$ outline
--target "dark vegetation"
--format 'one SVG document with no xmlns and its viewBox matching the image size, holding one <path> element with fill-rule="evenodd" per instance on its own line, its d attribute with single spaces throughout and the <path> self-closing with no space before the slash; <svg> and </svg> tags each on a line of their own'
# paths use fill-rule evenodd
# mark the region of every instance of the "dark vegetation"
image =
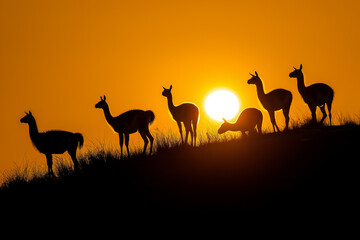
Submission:
<svg viewBox="0 0 360 240">
<path fill-rule="evenodd" d="M 55 171 L 57 178 L 51 178 L 41 174 L 26 179 L 23 173 L 17 173 L 7 176 L 0 190 L 0 201 L 24 210 L 33 208 L 35 212 L 43 210 L 53 214 L 63 211 L 107 212 L 115 212 L 122 218 L 128 214 L 176 214 L 199 213 L 207 215 L 220 214 L 233 214 L 240 217 L 249 216 L 258 216 L 323 218 L 348 217 L 352 215 L 357 204 L 357 194 L 359 187 L 358 170 L 360 125 L 349 122 L 343 125 L 329 127 L 304 124 L 280 133 L 268 133 L 261 136 L 251 136 L 233 140 L 204 143 L 197 147 L 172 145 L 164 141 L 158 144 L 157 151 L 150 156 L 137 155 L 121 160 L 113 153 L 97 150 L 79 158 L 80 170 L 76 175 L 72 170 L 71 166 L 59 165 Z"/>
</svg>

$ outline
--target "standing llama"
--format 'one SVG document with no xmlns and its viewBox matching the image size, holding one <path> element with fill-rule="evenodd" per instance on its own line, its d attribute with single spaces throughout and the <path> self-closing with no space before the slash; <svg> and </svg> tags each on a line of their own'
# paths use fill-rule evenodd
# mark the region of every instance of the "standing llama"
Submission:
<svg viewBox="0 0 360 240">
<path fill-rule="evenodd" d="M 248 108 L 244 110 L 243 110 L 235 123 L 230 123 L 226 121 L 227 120 L 223 118 L 224 122 L 220 127 L 218 130 L 218 133 L 221 134 L 225 133 L 227 131 L 241 131 L 243 135 L 246 135 L 246 131 L 249 131 L 249 134 L 252 133 L 256 132 L 255 127 L 257 128 L 258 134 L 262 134 L 262 127 L 263 117 L 262 112 L 255 108 Z"/>
<path fill-rule="evenodd" d="M 263 106 L 268 112 L 270 117 L 271 122 L 275 133 L 275 127 L 279 133 L 280 131 L 276 123 L 275 118 L 275 111 L 282 109 L 286 124 L 285 130 L 288 129 L 289 121 L 290 120 L 289 115 L 290 108 L 292 101 L 292 94 L 290 91 L 283 89 L 276 89 L 266 94 L 265 94 L 262 81 L 255 70 L 255 75 L 251 74 L 252 78 L 248 80 L 248 84 L 256 84 L 258 98 Z"/>
<path fill-rule="evenodd" d="M 133 133 L 139 132 L 144 142 L 143 154 L 146 154 L 146 148 L 150 139 L 150 155 L 152 152 L 153 142 L 154 138 L 152 136 L 149 131 L 149 125 L 154 121 L 155 117 L 154 113 L 150 110 L 146 111 L 140 110 L 131 110 L 121 114 L 117 117 L 113 117 L 110 112 L 109 107 L 106 101 L 106 97 L 104 94 L 104 97 L 100 97 L 101 100 L 94 107 L 103 109 L 106 120 L 111 127 L 119 134 L 119 138 L 121 154 L 121 160 L 123 157 L 123 140 L 125 136 L 125 145 L 127 150 L 128 156 L 130 156 L 129 149 L 129 135 Z"/>
<path fill-rule="evenodd" d="M 168 107 L 171 114 L 173 118 L 177 123 L 181 137 L 182 144 L 183 143 L 184 143 L 183 139 L 181 122 L 183 122 L 185 129 L 186 133 L 185 140 L 185 145 L 187 142 L 187 138 L 190 131 L 191 137 L 191 146 L 195 146 L 196 144 L 197 131 L 196 133 L 199 116 L 199 109 L 195 104 L 191 103 L 183 103 L 177 106 L 174 106 L 172 96 L 171 89 L 172 91 L 172 84 L 168 90 L 164 86 L 163 89 L 162 95 L 166 97 L 168 102 Z"/>
<path fill-rule="evenodd" d="M 323 116 L 320 122 L 322 124 L 327 115 L 325 109 L 325 103 L 327 106 L 329 114 L 330 125 L 331 127 L 331 111 L 334 94 L 333 89 L 327 85 L 322 83 L 318 83 L 305 87 L 304 80 L 304 76 L 302 72 L 302 65 L 301 63 L 299 70 L 294 67 L 294 71 L 289 74 L 289 78 L 297 78 L 297 82 L 298 90 L 306 104 L 307 104 L 311 112 L 312 118 L 313 123 L 316 123 L 316 107 L 319 106 Z"/>
<path fill-rule="evenodd" d="M 30 110 L 29 112 L 20 120 L 21 123 L 28 123 L 29 127 L 30 137 L 32 142 L 39 152 L 44 153 L 47 159 L 48 172 L 49 176 L 54 176 L 52 165 L 52 154 L 61 154 L 67 151 L 71 157 L 74 164 L 74 171 L 77 172 L 78 170 L 79 164 L 76 157 L 76 153 L 78 146 L 80 149 L 83 145 L 84 140 L 82 135 L 79 133 L 75 133 L 64 131 L 55 130 L 44 132 L 39 133 L 35 119 Z"/>
</svg>

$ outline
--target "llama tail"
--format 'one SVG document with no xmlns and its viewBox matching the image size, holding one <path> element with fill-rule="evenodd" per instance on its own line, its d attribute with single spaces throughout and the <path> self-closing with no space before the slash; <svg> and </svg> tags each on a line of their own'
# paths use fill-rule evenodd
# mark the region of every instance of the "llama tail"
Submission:
<svg viewBox="0 0 360 240">
<path fill-rule="evenodd" d="M 80 148 L 82 148 L 84 141 L 83 135 L 79 133 L 75 133 L 76 138 L 77 138 L 79 146 L 78 144 L 79 149 Z"/>
<path fill-rule="evenodd" d="M 145 112 L 145 115 L 148 120 L 148 123 L 151 124 L 152 124 L 155 118 L 155 117 L 154 113 L 150 110 L 149 110 Z"/>
</svg>

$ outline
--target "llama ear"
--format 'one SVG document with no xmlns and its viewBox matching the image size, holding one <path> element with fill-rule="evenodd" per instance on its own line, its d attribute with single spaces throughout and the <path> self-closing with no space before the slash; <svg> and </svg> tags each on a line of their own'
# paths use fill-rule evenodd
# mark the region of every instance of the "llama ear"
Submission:
<svg viewBox="0 0 360 240">
<path fill-rule="evenodd" d="M 173 89 L 172 88 L 172 85 L 170 85 L 170 89 L 169 90 Z"/>
<path fill-rule="evenodd" d="M 300 70 L 302 70 L 302 63 L 300 66 Z"/>
<path fill-rule="evenodd" d="M 163 89 L 166 90 L 166 88 L 162 86 Z"/>
<path fill-rule="evenodd" d="M 253 78 L 254 76 L 254 75 L 250 73 L 249 73 Z"/>
<path fill-rule="evenodd" d="M 101 102 L 103 100 L 102 96 L 100 96 Z"/>
<path fill-rule="evenodd" d="M 226 122 L 227 124 L 227 120 L 224 118 L 222 118 L 225 124 Z"/>
<path fill-rule="evenodd" d="M 32 113 L 29 109 L 29 115 L 32 115 Z"/>
<path fill-rule="evenodd" d="M 105 102 L 106 100 L 106 96 L 104 94 L 103 99 Z"/>
<path fill-rule="evenodd" d="M 298 70 L 294 67 L 293 66 L 294 70 Z"/>
<path fill-rule="evenodd" d="M 257 71 L 255 71 L 256 76 L 259 77 Z"/>
</svg>

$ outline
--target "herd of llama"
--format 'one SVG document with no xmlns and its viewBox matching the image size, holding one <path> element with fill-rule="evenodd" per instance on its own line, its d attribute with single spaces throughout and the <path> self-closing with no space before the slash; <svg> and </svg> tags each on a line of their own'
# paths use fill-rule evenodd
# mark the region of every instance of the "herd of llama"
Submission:
<svg viewBox="0 0 360 240">
<path fill-rule="evenodd" d="M 61 154 L 67 151 L 69 154 L 74 164 L 74 172 L 78 171 L 79 165 L 76 156 L 77 149 L 82 147 L 84 142 L 82 134 L 56 130 L 56 131 L 39 132 L 33 115 L 30 110 L 20 121 L 29 125 L 30 139 L 39 152 L 45 154 L 47 160 L 48 172 L 49 176 L 54 176 L 52 166 L 52 154 Z M 150 155 L 152 152 L 154 139 L 149 130 L 149 125 L 154 121 L 155 117 L 154 113 L 150 110 L 145 111 L 141 110 L 130 110 L 115 117 L 111 115 L 105 94 L 95 106 L 95 107 L 103 110 L 106 121 L 114 130 L 119 136 L 121 158 L 123 158 L 123 147 L 124 139 L 128 156 L 130 156 L 129 149 L 129 135 L 133 133 L 139 132 L 144 142 L 143 155 L 145 153 L 150 140 Z M 294 71 L 289 74 L 289 78 L 296 78 L 299 93 L 311 111 L 312 121 L 316 123 L 316 108 L 319 107 L 324 116 L 320 119 L 321 124 L 327 116 L 325 109 L 325 105 L 327 106 L 329 119 L 331 126 L 331 110 L 334 93 L 333 89 L 327 85 L 322 83 L 313 84 L 305 87 L 301 64 L 299 70 L 294 67 Z M 173 102 L 172 89 L 172 85 L 168 89 L 163 87 L 162 95 L 167 98 L 168 109 L 173 119 L 177 123 L 182 143 L 186 145 L 189 134 L 191 139 L 191 146 L 196 146 L 197 130 L 197 126 L 200 112 L 199 107 L 192 103 L 185 103 L 175 106 Z M 275 111 L 282 110 L 285 120 L 285 129 L 288 129 L 289 121 L 289 112 L 293 97 L 290 91 L 283 89 L 278 89 L 265 93 L 262 81 L 255 70 L 255 75 L 250 73 L 251 77 L 246 83 L 256 85 L 257 95 L 259 100 L 263 107 L 268 111 L 274 132 L 279 130 L 275 120 Z M 217 131 L 221 134 L 227 131 L 240 131 L 244 134 L 253 132 L 262 133 L 262 127 L 263 117 L 262 112 L 255 108 L 248 108 L 242 111 L 235 123 L 229 123 L 223 118 L 224 122 Z M 185 138 L 183 138 L 182 125 L 184 125 L 185 131 Z"/>
</svg>

